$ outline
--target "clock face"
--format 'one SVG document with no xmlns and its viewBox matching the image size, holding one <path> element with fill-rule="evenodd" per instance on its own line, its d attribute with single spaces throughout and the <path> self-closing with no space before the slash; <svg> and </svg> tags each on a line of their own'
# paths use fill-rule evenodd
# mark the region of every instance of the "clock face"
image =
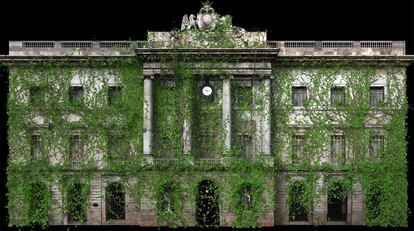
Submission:
<svg viewBox="0 0 414 231">
<path fill-rule="evenodd" d="M 208 96 L 210 96 L 212 93 L 212 88 L 209 86 L 204 86 L 202 89 L 202 91 L 203 95 Z"/>
</svg>

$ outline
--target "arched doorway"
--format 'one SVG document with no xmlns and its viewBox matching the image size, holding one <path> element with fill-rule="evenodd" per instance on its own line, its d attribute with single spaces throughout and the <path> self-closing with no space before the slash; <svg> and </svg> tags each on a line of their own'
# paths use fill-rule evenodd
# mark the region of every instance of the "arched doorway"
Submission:
<svg viewBox="0 0 414 231">
<path fill-rule="evenodd" d="M 212 180 L 204 180 L 199 183 L 197 188 L 196 205 L 196 214 L 195 212 L 196 220 L 196 226 L 203 227 L 218 227 L 220 222 L 220 217 L 218 201 L 218 196 L 217 187 Z"/>
<path fill-rule="evenodd" d="M 114 182 L 109 184 L 106 189 L 106 219 L 107 221 L 112 220 L 124 220 L 125 218 L 125 193 L 124 188 L 121 183 L 117 182 Z"/>
</svg>

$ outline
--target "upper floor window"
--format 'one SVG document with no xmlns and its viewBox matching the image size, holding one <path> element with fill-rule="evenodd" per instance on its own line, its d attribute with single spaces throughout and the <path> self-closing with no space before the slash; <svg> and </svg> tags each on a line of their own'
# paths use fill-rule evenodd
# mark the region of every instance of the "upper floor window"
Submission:
<svg viewBox="0 0 414 231">
<path fill-rule="evenodd" d="M 117 86 L 112 86 L 108 87 L 108 105 L 114 105 L 120 99 L 121 95 L 121 87 Z"/>
<path fill-rule="evenodd" d="M 369 157 L 374 159 L 379 158 L 380 155 L 379 155 L 382 150 L 383 150 L 384 144 L 384 140 L 383 136 L 379 135 L 376 135 L 371 138 L 369 146 Z"/>
<path fill-rule="evenodd" d="M 331 105 L 334 106 L 343 106 L 345 102 L 345 88 L 343 87 L 335 87 L 331 89 Z"/>
<path fill-rule="evenodd" d="M 123 187 L 121 183 L 112 183 L 107 186 L 106 191 L 106 220 L 124 220 L 125 218 L 125 192 Z"/>
<path fill-rule="evenodd" d="M 70 137 L 70 143 L 69 141 L 70 149 L 70 160 L 72 164 L 72 167 L 77 167 L 80 162 L 81 162 L 83 157 L 84 157 L 84 145 L 82 139 L 83 138 L 79 135 L 74 135 Z"/>
<path fill-rule="evenodd" d="M 330 149 L 331 155 L 331 160 L 345 160 L 345 156 L 346 152 L 345 147 L 345 136 L 343 135 L 332 135 L 331 138 L 331 151 Z"/>
<path fill-rule="evenodd" d="M 70 89 L 70 95 L 69 99 L 71 103 L 82 103 L 84 96 L 84 91 L 83 87 L 79 86 L 72 86 Z"/>
<path fill-rule="evenodd" d="M 376 106 L 380 106 L 384 101 L 384 87 L 370 87 L 370 106 L 372 107 Z"/>
<path fill-rule="evenodd" d="M 31 156 L 37 158 L 41 156 L 41 138 L 39 134 L 35 134 L 31 136 Z"/>
<path fill-rule="evenodd" d="M 112 132 L 108 131 L 108 154 L 109 160 L 114 160 L 118 158 L 125 159 L 127 158 L 130 151 L 128 143 L 126 138 L 125 135 Z"/>
<path fill-rule="evenodd" d="M 234 86 L 234 88 L 232 88 L 232 98 L 231 96 L 232 101 L 232 105 L 234 110 L 240 110 L 249 111 L 253 109 L 253 97 L 252 90 L 251 86 Z"/>
<path fill-rule="evenodd" d="M 45 90 L 44 88 L 39 86 L 35 86 L 30 88 L 30 101 L 31 105 L 37 106 L 41 105 L 44 101 L 45 95 Z"/>
<path fill-rule="evenodd" d="M 304 150 L 304 146 L 305 142 L 304 137 L 303 135 L 295 135 L 293 140 L 292 149 L 293 156 L 292 157 L 292 162 L 296 162 L 300 161 L 303 156 Z"/>
<path fill-rule="evenodd" d="M 292 90 L 292 102 L 294 106 L 299 107 L 303 107 L 305 102 L 307 99 L 307 88 L 305 87 L 293 87 Z"/>
<path fill-rule="evenodd" d="M 248 159 L 252 159 L 253 157 L 253 140 L 251 136 L 247 134 L 239 134 L 239 139 L 241 143 L 241 152 L 240 154 L 242 158 Z"/>
</svg>

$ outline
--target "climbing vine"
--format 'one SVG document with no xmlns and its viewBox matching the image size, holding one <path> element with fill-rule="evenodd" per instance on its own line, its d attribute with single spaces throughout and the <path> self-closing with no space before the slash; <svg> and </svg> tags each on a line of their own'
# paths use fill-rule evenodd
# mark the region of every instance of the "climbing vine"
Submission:
<svg viewBox="0 0 414 231">
<path fill-rule="evenodd" d="M 256 48 L 266 46 L 262 44 L 236 43 L 228 35 L 232 30 L 231 17 L 221 19 L 214 32 L 184 31 L 174 35 L 177 42 L 171 45 L 169 60 L 160 60 L 161 73 L 153 78 L 153 154 L 143 154 L 144 105 L 149 103 L 144 101 L 143 70 L 142 62 L 134 57 L 99 60 L 89 59 L 78 64 L 69 60 L 37 61 L 20 65 L 10 64 L 8 107 L 8 137 L 10 152 L 8 170 L 9 226 L 17 226 L 59 224 L 65 223 L 88 224 L 88 211 L 92 206 L 108 210 L 105 223 L 115 222 L 139 211 L 147 218 L 155 214 L 154 223 L 160 226 L 204 226 L 205 220 L 214 219 L 214 226 L 221 222 L 236 227 L 260 227 L 264 217 L 284 209 L 274 202 L 285 192 L 288 204 L 295 203 L 303 207 L 310 218 L 319 216 L 313 208 L 327 194 L 336 199 L 343 199 L 362 187 L 365 208 L 363 224 L 385 226 L 407 226 L 406 132 L 405 121 L 407 106 L 405 95 L 404 68 L 400 65 L 384 66 L 379 63 L 362 65 L 346 61 L 336 62 L 321 62 L 302 60 L 293 63 L 275 62 L 270 90 L 262 84 L 268 76 L 258 72 L 248 77 L 234 76 L 225 68 L 228 57 L 190 62 L 177 54 L 182 47 L 200 47 L 199 44 L 181 44 L 182 37 L 193 35 L 197 41 L 207 41 L 201 47 L 216 48 Z M 263 152 L 263 120 L 267 115 L 266 103 L 270 98 L 271 154 Z M 224 80 L 231 82 L 231 121 L 223 117 Z M 226 151 L 224 122 L 231 123 L 231 149 Z M 206 211 L 196 206 L 203 199 L 213 207 L 209 216 L 201 217 L 196 215 Z M 384 86 L 384 99 L 373 98 L 373 86 Z M 205 97 L 199 92 L 205 84 L 213 88 L 212 97 Z M 325 223 L 320 216 L 313 224 Z M 213 66 L 218 71 L 214 73 L 207 71 Z M 279 179 L 284 179 L 288 184 L 280 185 Z M 96 196 L 97 187 L 102 194 Z"/>
</svg>

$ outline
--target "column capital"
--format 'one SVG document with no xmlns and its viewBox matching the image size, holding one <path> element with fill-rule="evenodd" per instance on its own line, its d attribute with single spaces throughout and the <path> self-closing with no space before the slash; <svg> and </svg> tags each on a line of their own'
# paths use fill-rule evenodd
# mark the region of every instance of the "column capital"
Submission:
<svg viewBox="0 0 414 231">
<path fill-rule="evenodd" d="M 270 79 L 271 80 L 275 78 L 274 75 L 266 75 L 261 78 L 264 80 Z"/>
<path fill-rule="evenodd" d="M 143 74 L 142 79 L 149 79 L 153 80 L 154 79 L 154 75 L 144 75 Z"/>
<path fill-rule="evenodd" d="M 234 76 L 232 75 L 220 75 L 220 79 L 224 79 L 222 80 L 229 79 L 234 79 Z"/>
</svg>

